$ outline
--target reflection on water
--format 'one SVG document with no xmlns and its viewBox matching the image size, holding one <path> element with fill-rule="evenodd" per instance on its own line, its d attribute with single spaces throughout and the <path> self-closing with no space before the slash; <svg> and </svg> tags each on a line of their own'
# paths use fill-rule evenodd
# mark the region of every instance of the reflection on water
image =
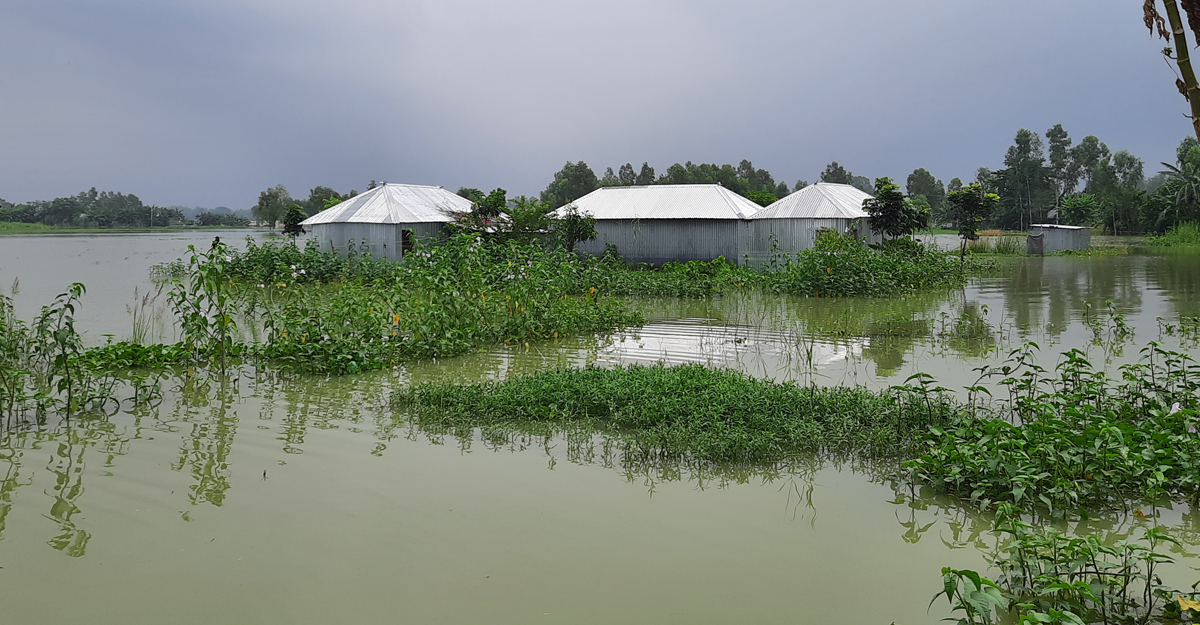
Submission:
<svg viewBox="0 0 1200 625">
<path fill-rule="evenodd" d="M 693 362 L 733 367 L 767 378 L 884 387 L 920 371 L 955 389 L 975 382 L 974 368 L 995 363 L 1027 339 L 1037 341 L 1051 361 L 1061 349 L 1078 346 L 1112 367 L 1136 358 L 1136 349 L 1118 349 L 1160 338 L 1157 320 L 1200 311 L 1200 256 L 1007 259 L 1004 275 L 977 280 L 962 291 L 883 300 L 785 298 L 754 294 L 694 300 L 640 300 L 651 323 L 628 334 L 504 348 L 347 378 L 301 377 L 252 368 L 226 376 L 203 373 L 161 380 L 162 398 L 148 403 L 126 395 L 118 411 L 0 432 L 0 601 L 13 622 L 227 622 L 286 623 L 430 621 L 467 622 L 929 622 L 946 615 L 925 609 L 943 565 L 978 569 L 996 542 L 990 518 L 955 500 L 889 482 L 896 466 L 833 458 L 808 458 L 762 467 L 627 462 L 605 439 L 576 434 L 454 436 L 393 419 L 385 401 L 390 390 L 403 384 L 472 382 L 582 364 Z M 1195 580 L 1200 514 L 1192 505 L 1166 504 L 1156 508 L 1073 521 L 1061 529 L 1110 542 L 1139 536 L 1142 528 L 1156 522 L 1184 541 L 1167 583 L 1186 588 Z M 90 287 L 80 318 L 94 332 L 121 332 L 125 295 L 141 277 L 119 272 Z M 889 579 L 867 603 L 861 596 L 862 570 Z M 75 275 L 31 275 L 21 282 L 69 283 Z M 0 250 L 0 284 L 14 265 L 8 245 Z M 103 311 L 106 288 L 120 293 L 115 316 Z M 1132 338 L 1112 333 L 1116 314 L 1133 330 Z"/>
</svg>

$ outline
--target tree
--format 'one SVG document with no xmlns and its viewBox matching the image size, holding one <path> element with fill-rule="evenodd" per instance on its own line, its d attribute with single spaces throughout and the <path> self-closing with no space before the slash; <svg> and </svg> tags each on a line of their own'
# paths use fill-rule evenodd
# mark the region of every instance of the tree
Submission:
<svg viewBox="0 0 1200 625">
<path fill-rule="evenodd" d="M 909 235 L 924 225 L 922 221 L 928 217 L 928 213 L 920 214 L 920 208 L 908 202 L 901 191 L 900 186 L 887 177 L 875 179 L 874 197 L 864 200 L 863 207 L 870 217 L 870 226 L 873 232 L 891 238 Z"/>
<path fill-rule="evenodd" d="M 633 167 L 630 162 L 620 166 L 617 176 L 622 186 L 633 186 L 637 181 L 637 175 L 634 171 Z"/>
<path fill-rule="evenodd" d="M 961 239 L 960 248 L 960 264 L 964 261 L 967 241 L 978 240 L 980 228 L 986 220 L 990 218 L 1000 200 L 998 195 L 986 192 L 979 183 L 974 183 L 957 190 L 951 191 L 947 196 L 948 212 Z"/>
<path fill-rule="evenodd" d="M 959 177 L 954 177 L 947 186 L 947 191 L 952 192 L 961 190 L 963 187 L 963 183 Z"/>
<path fill-rule="evenodd" d="M 284 226 L 283 230 L 283 234 L 291 236 L 294 242 L 297 236 L 305 234 L 305 228 L 299 224 L 307 217 L 304 209 L 298 204 L 293 203 L 289 204 L 283 217 Z"/>
<path fill-rule="evenodd" d="M 852 184 L 854 180 L 854 176 L 836 161 L 832 161 L 820 175 L 820 182 L 844 184 Z"/>
<path fill-rule="evenodd" d="M 506 194 L 506 190 L 502 188 L 496 188 L 486 196 L 478 195 L 482 196 L 476 201 L 473 211 L 476 216 L 485 220 L 495 219 L 503 214 L 508 204 Z"/>
<path fill-rule="evenodd" d="M 558 234 L 560 239 L 568 252 L 573 252 L 577 242 L 594 240 L 598 235 L 595 226 L 596 220 L 591 214 L 580 211 L 576 205 L 572 203 L 558 211 L 558 216 L 554 219 L 551 229 Z"/>
<path fill-rule="evenodd" d="M 317 186 L 310 190 L 309 196 L 303 207 L 308 215 L 313 215 L 324 210 L 330 205 L 329 200 L 333 199 L 339 202 L 345 198 L 333 189 L 325 186 Z"/>
<path fill-rule="evenodd" d="M 258 202 L 252 211 L 257 220 L 267 223 L 272 230 L 276 223 L 284 216 L 287 205 L 293 201 L 284 185 L 278 185 L 260 193 Z"/>
<path fill-rule="evenodd" d="M 1112 166 L 1119 185 L 1126 187 L 1140 187 L 1144 181 L 1144 165 L 1142 160 L 1125 150 L 1121 150 L 1112 155 Z"/>
<path fill-rule="evenodd" d="M 1072 150 L 1072 159 L 1079 170 L 1081 177 L 1085 179 L 1085 189 L 1091 186 L 1092 180 L 1092 172 L 1100 162 L 1108 158 L 1110 154 L 1108 146 L 1100 141 L 1096 136 L 1088 135 Z"/>
<path fill-rule="evenodd" d="M 784 182 L 780 182 L 776 188 L 774 194 L 778 197 L 785 197 L 789 194 L 789 190 L 788 185 Z"/>
<path fill-rule="evenodd" d="M 597 186 L 600 187 L 621 186 L 620 180 L 617 175 L 611 167 L 607 167 L 604 176 L 599 180 Z"/>
<path fill-rule="evenodd" d="M 923 168 L 918 168 L 907 177 L 906 191 L 909 197 L 924 196 L 932 210 L 936 212 L 940 211 L 946 194 L 945 187 L 941 180 L 936 179 L 930 172 Z"/>
<path fill-rule="evenodd" d="M 636 176 L 635 184 L 641 186 L 650 185 L 654 184 L 656 180 L 655 171 L 653 167 L 649 166 L 648 162 L 644 162 L 637 177 Z"/>
<path fill-rule="evenodd" d="M 1167 16 L 1165 20 L 1157 11 L 1156 0 L 1145 0 L 1143 7 L 1145 26 L 1151 31 L 1170 43 L 1173 35 L 1174 50 L 1170 47 L 1164 48 L 1163 53 L 1169 62 L 1174 59 L 1182 77 L 1176 79 L 1176 87 L 1190 104 L 1194 134 L 1200 139 L 1200 86 L 1190 61 L 1190 49 L 1181 15 L 1176 0 L 1162 0 Z M 1187 14 L 1187 21 L 1195 38 L 1200 41 L 1200 4 L 1194 0 L 1182 0 L 1183 7 Z M 1168 20 L 1170 25 L 1169 31 L 1167 24 Z"/>
<path fill-rule="evenodd" d="M 1176 149 L 1177 160 L 1177 164 L 1182 164 L 1192 148 L 1195 147 L 1200 147 L 1200 140 L 1190 135 L 1184 138 Z"/>
<path fill-rule="evenodd" d="M 746 194 L 746 198 L 759 205 L 765 207 L 776 202 L 779 198 L 774 193 L 767 191 L 758 190 L 756 191 L 751 191 Z"/>
<path fill-rule="evenodd" d="M 1055 189 L 1055 206 L 1059 206 L 1062 199 L 1071 194 L 1077 189 L 1081 175 L 1081 168 L 1073 157 L 1071 146 L 1072 142 L 1067 132 L 1061 124 L 1057 124 L 1046 132 L 1046 136 L 1048 144 L 1049 177 Z"/>
<path fill-rule="evenodd" d="M 484 193 L 478 188 L 460 187 L 456 193 L 458 195 L 475 203 L 477 203 L 485 197 Z"/>
<path fill-rule="evenodd" d="M 793 188 L 793 191 L 799 191 L 805 188 L 809 185 L 808 181 L 802 180 L 797 180 Z"/>
<path fill-rule="evenodd" d="M 1008 199 L 1018 227 L 1023 230 L 1043 213 L 1045 201 L 1053 191 L 1044 165 L 1045 159 L 1042 140 L 1039 135 L 1027 129 L 1022 128 L 1017 132 L 1013 145 L 1009 147 L 1004 160 L 1006 169 L 1000 177 L 1002 184 L 1001 197 Z"/>
<path fill-rule="evenodd" d="M 870 179 L 865 176 L 855 175 L 852 176 L 850 184 L 856 188 L 864 192 L 869 194 L 873 192 L 873 188 Z"/>
<path fill-rule="evenodd" d="M 1095 196 L 1084 193 L 1077 193 L 1067 197 L 1060 207 L 1059 222 L 1066 225 L 1089 226 L 1095 224 L 1101 211 L 1101 207 Z"/>
<path fill-rule="evenodd" d="M 576 163 L 568 161 L 560 171 L 554 174 L 554 179 L 540 197 L 541 201 L 548 204 L 553 210 L 563 206 L 595 190 L 599 182 L 593 170 L 583 160 Z"/>
</svg>

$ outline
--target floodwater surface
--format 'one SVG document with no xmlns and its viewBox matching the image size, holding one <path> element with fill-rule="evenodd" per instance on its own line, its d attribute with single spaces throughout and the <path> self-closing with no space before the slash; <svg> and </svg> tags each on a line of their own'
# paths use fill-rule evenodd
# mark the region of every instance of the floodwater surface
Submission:
<svg viewBox="0 0 1200 625">
<path fill-rule="evenodd" d="M 173 623 L 731 623 L 933 623 L 948 615 L 944 602 L 927 611 L 944 566 L 980 569 L 994 541 L 987 519 L 950 499 L 892 487 L 883 467 L 829 462 L 696 473 L 679 466 L 626 466 L 602 444 L 557 439 L 465 440 L 424 432 L 396 419 L 386 405 L 389 390 L 412 382 L 461 383 L 594 362 L 704 362 L 775 379 L 888 386 L 922 370 L 952 387 L 974 382 L 972 368 L 997 363 L 1027 340 L 1037 341 L 1050 364 L 1064 348 L 1079 347 L 1106 367 L 1132 361 L 1146 341 L 1162 339 L 1168 347 L 1190 349 L 1187 339 L 1163 334 L 1160 322 L 1200 312 L 1200 255 L 1011 259 L 996 277 L 979 279 L 961 291 L 885 300 L 835 300 L 749 296 L 638 301 L 652 322 L 627 334 L 517 347 L 336 379 L 246 369 L 226 376 L 204 374 L 163 380 L 164 400 L 153 407 L 125 401 L 113 414 L 0 433 L 0 622 Z M 151 285 L 146 270 L 212 238 L 207 234 L 0 238 L 0 284 L 20 276 L 19 308 L 26 317 L 71 281 L 88 284 L 79 322 L 94 341 L 130 333 L 125 296 Z M 1200 545 L 1200 512 L 1184 506 L 1149 510 L 1147 519 L 1106 515 L 1062 529 L 1112 540 L 1137 536 L 1155 521 L 1189 545 Z M 1183 546 L 1165 581 L 1184 588 L 1199 578 L 1200 561 Z M 56 250 L 64 247 L 104 262 L 62 262 Z M 1133 335 L 1114 339 L 1117 314 Z"/>
</svg>

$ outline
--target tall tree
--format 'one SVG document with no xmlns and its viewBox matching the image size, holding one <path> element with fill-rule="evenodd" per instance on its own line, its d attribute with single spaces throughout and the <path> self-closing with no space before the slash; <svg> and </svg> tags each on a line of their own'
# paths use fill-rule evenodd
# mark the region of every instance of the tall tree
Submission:
<svg viewBox="0 0 1200 625">
<path fill-rule="evenodd" d="M 648 162 L 643 162 L 638 175 L 635 181 L 635 184 L 641 186 L 650 185 L 654 184 L 656 180 L 655 171 L 653 167 L 649 166 Z"/>
<path fill-rule="evenodd" d="M 305 230 L 301 223 L 307 216 L 304 209 L 300 205 L 293 203 L 287 206 L 283 219 L 284 225 L 282 233 L 292 237 L 294 243 L 297 236 L 304 234 Z"/>
<path fill-rule="evenodd" d="M 1090 135 L 1085 137 L 1079 144 L 1072 149 L 1072 159 L 1078 168 L 1081 176 L 1085 181 L 1085 188 L 1090 187 L 1092 182 L 1092 174 L 1097 165 L 1110 156 L 1110 151 L 1107 145 L 1099 141 L 1097 137 Z"/>
<path fill-rule="evenodd" d="M 309 196 L 303 207 L 308 215 L 313 215 L 325 209 L 329 200 L 334 199 L 340 201 L 346 199 L 333 189 L 325 186 L 317 186 L 310 190 Z"/>
<path fill-rule="evenodd" d="M 560 171 L 554 174 L 554 179 L 541 195 L 541 201 L 549 205 L 551 209 L 556 209 L 577 199 L 595 190 L 599 182 L 593 170 L 583 161 L 575 163 L 568 161 Z"/>
<path fill-rule="evenodd" d="M 621 183 L 617 175 L 611 167 L 607 167 L 603 176 L 597 183 L 597 187 L 621 186 Z"/>
<path fill-rule="evenodd" d="M 1200 139 L 1200 86 L 1190 60 L 1190 49 L 1182 17 L 1176 0 L 1161 0 L 1167 15 L 1166 21 L 1158 12 L 1156 0 L 1145 0 L 1143 5 L 1145 26 L 1151 31 L 1170 43 L 1173 37 L 1174 50 L 1169 46 L 1162 51 L 1168 61 L 1174 60 L 1180 72 L 1181 78 L 1176 78 L 1176 87 L 1190 104 L 1194 134 Z M 1187 20 L 1194 37 L 1200 42 L 1200 3 L 1195 0 L 1182 0 L 1183 7 L 1187 14 Z M 1168 21 L 1170 26 L 1169 31 L 1167 25 Z"/>
<path fill-rule="evenodd" d="M 1061 124 L 1057 124 L 1046 132 L 1048 148 L 1049 176 L 1055 188 L 1055 206 L 1059 206 L 1063 198 L 1075 192 L 1078 186 L 1081 173 L 1080 168 L 1073 157 L 1072 150 L 1072 141 L 1067 132 Z"/>
<path fill-rule="evenodd" d="M 797 180 L 793 188 L 793 191 L 798 191 L 805 188 L 809 186 L 809 182 L 805 180 Z"/>
<path fill-rule="evenodd" d="M 848 171 L 836 161 L 832 161 L 820 175 L 820 182 L 846 184 L 853 184 L 854 175 Z"/>
<path fill-rule="evenodd" d="M 630 162 L 625 164 L 621 165 L 617 174 L 621 185 L 626 186 L 633 186 L 637 180 L 637 176 Z"/>
<path fill-rule="evenodd" d="M 954 177 L 947 186 L 947 193 L 961 190 L 964 185 L 960 178 Z"/>
<path fill-rule="evenodd" d="M 945 187 L 941 180 L 936 179 L 929 171 L 923 168 L 918 168 L 909 175 L 906 182 L 906 192 L 911 199 L 919 195 L 925 197 L 932 210 L 936 213 L 940 211 L 946 194 Z"/>
<path fill-rule="evenodd" d="M 275 225 L 284 215 L 288 204 L 293 202 L 286 188 L 282 185 L 278 185 L 260 193 L 259 199 L 252 211 L 257 220 L 267 223 L 270 228 L 274 229 Z"/>
<path fill-rule="evenodd" d="M 1144 181 L 1144 164 L 1142 160 L 1125 150 L 1121 150 L 1112 155 L 1112 164 L 1119 186 L 1135 188 L 1140 187 Z"/>
<path fill-rule="evenodd" d="M 1041 216 L 1048 191 L 1052 190 L 1046 168 L 1043 143 L 1039 135 L 1027 129 L 1021 128 L 1014 139 L 1014 145 L 1009 147 L 1004 160 L 1006 169 L 1002 176 L 1004 188 L 1001 197 L 1007 197 L 1011 202 L 1016 214 L 1019 227 L 1023 230 Z"/>
<path fill-rule="evenodd" d="M 868 194 L 873 193 L 874 189 L 869 178 L 859 175 L 853 175 L 851 179 L 850 184 L 856 188 Z"/>
</svg>

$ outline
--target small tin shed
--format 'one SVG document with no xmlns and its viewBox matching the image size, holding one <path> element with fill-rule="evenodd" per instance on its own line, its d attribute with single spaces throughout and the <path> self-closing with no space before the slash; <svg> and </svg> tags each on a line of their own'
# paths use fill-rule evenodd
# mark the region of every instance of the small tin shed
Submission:
<svg viewBox="0 0 1200 625">
<path fill-rule="evenodd" d="M 1040 239 L 1040 253 L 1048 253 L 1066 251 L 1077 251 L 1086 249 L 1090 246 L 1091 234 L 1091 228 L 1087 227 L 1052 224 L 1032 224 L 1028 247 L 1030 253 L 1039 253 L 1036 239 Z"/>
<path fill-rule="evenodd" d="M 722 256 L 732 263 L 741 262 L 746 249 L 749 226 L 747 218 L 762 209 L 759 205 L 719 185 L 653 185 L 649 186 L 617 186 L 598 189 L 573 202 L 578 209 L 595 217 L 598 236 L 595 240 L 578 243 L 577 250 L 596 255 L 603 254 L 608 243 L 613 244 L 626 261 L 659 264 L 672 261 L 711 260 Z"/>
<path fill-rule="evenodd" d="M 795 253 L 814 246 L 818 232 L 827 229 L 860 237 L 870 235 L 866 228 L 868 215 L 863 208 L 863 202 L 872 196 L 850 185 L 831 183 L 816 183 L 792 193 L 753 215 L 750 219 L 748 255 L 752 264 L 757 266 L 768 262 L 773 252 Z"/>
<path fill-rule="evenodd" d="M 470 211 L 472 206 L 470 201 L 437 186 L 384 183 L 308 218 L 300 224 L 309 229 L 321 248 L 346 254 L 352 240 L 358 253 L 369 252 L 375 257 L 396 261 L 412 248 L 416 239 L 428 239 L 440 232 L 454 218 L 448 213 Z"/>
</svg>

